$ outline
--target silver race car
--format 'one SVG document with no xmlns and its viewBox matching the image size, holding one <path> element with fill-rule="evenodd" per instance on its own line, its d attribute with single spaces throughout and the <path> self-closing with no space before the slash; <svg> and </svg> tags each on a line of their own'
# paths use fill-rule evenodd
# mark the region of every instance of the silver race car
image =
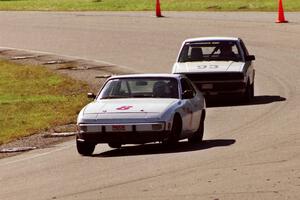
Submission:
<svg viewBox="0 0 300 200">
<path fill-rule="evenodd" d="M 98 143 L 106 143 L 113 148 L 119 148 L 124 144 L 141 144 L 158 141 L 168 144 L 173 144 L 177 142 L 181 139 L 187 138 L 191 142 L 201 142 L 203 137 L 206 108 L 205 100 L 202 94 L 192 82 L 183 75 L 177 74 L 140 74 L 136 75 L 126 75 L 109 77 L 97 96 L 89 92 L 88 96 L 95 99 L 80 111 L 77 121 L 78 131 L 76 138 L 77 149 L 80 155 L 91 155 Z"/>
</svg>

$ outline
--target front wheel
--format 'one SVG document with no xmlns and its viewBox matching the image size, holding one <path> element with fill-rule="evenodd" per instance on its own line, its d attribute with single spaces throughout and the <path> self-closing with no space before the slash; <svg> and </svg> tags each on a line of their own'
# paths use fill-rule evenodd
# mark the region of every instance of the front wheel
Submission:
<svg viewBox="0 0 300 200">
<path fill-rule="evenodd" d="M 200 121 L 198 130 L 189 138 L 188 139 L 189 142 L 195 144 L 195 143 L 199 143 L 202 142 L 204 133 L 204 127 L 205 115 L 205 111 L 201 111 L 204 113 L 202 113 Z"/>
<path fill-rule="evenodd" d="M 93 154 L 95 148 L 95 144 L 85 142 L 77 141 L 76 139 L 76 145 L 78 153 L 84 156 L 88 156 L 92 155 L 92 152 Z"/>
<path fill-rule="evenodd" d="M 250 102 L 254 97 L 254 81 L 251 85 L 248 81 L 247 87 L 246 85 L 246 90 L 244 94 L 244 101 L 246 102 Z"/>
<path fill-rule="evenodd" d="M 179 115 L 175 115 L 174 118 L 172 126 L 171 132 L 169 136 L 166 141 L 162 142 L 165 144 L 170 145 L 174 145 L 179 141 L 181 132 L 182 130 L 182 121 L 180 116 Z"/>
</svg>

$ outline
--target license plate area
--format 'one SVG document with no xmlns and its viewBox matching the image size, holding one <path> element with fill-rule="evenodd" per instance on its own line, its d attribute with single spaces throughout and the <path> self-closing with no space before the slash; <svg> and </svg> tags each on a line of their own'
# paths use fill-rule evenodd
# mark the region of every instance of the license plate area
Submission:
<svg viewBox="0 0 300 200">
<path fill-rule="evenodd" d="M 126 126 L 124 125 L 113 125 L 112 127 L 112 131 L 115 132 L 126 131 Z"/>
<path fill-rule="evenodd" d="M 206 90 L 211 89 L 213 89 L 213 84 L 203 84 L 202 83 L 201 88 Z"/>
<path fill-rule="evenodd" d="M 132 126 L 130 125 L 113 125 L 109 126 L 106 126 L 106 131 L 109 132 L 128 132 L 132 131 Z"/>
</svg>

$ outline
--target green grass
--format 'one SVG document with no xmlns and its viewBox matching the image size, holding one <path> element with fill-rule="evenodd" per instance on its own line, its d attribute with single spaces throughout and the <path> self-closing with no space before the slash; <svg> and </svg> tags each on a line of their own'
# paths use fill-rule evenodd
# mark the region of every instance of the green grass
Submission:
<svg viewBox="0 0 300 200">
<path fill-rule="evenodd" d="M 28 10 L 51 11 L 147 11 L 154 10 L 156 0 L 0 0 L 0 10 Z M 222 11 L 277 11 L 278 0 L 160 0 L 162 10 L 183 11 L 215 11 L 213 10 Z M 300 0 L 283 0 L 285 11 L 300 11 Z"/>
<path fill-rule="evenodd" d="M 83 106 L 88 101 L 85 94 L 88 90 L 88 86 L 84 83 L 73 80 L 65 76 L 59 75 L 41 66 L 35 66 L 19 65 L 0 60 L 0 144 L 7 142 L 20 137 L 33 134 L 40 131 L 45 130 L 53 126 L 62 125 L 68 123 L 75 122 L 77 114 Z"/>
</svg>

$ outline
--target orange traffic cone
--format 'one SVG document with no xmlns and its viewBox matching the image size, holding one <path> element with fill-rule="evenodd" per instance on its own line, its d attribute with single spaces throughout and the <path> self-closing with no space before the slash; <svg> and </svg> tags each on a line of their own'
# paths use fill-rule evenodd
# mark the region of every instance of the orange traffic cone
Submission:
<svg viewBox="0 0 300 200">
<path fill-rule="evenodd" d="M 160 5 L 160 1 L 158 0 L 156 0 L 156 17 L 163 17 L 161 13 Z"/>
<path fill-rule="evenodd" d="M 279 0 L 278 11 L 278 18 L 276 22 L 277 23 L 287 23 L 289 22 L 285 20 L 284 12 L 282 0 Z"/>
</svg>

